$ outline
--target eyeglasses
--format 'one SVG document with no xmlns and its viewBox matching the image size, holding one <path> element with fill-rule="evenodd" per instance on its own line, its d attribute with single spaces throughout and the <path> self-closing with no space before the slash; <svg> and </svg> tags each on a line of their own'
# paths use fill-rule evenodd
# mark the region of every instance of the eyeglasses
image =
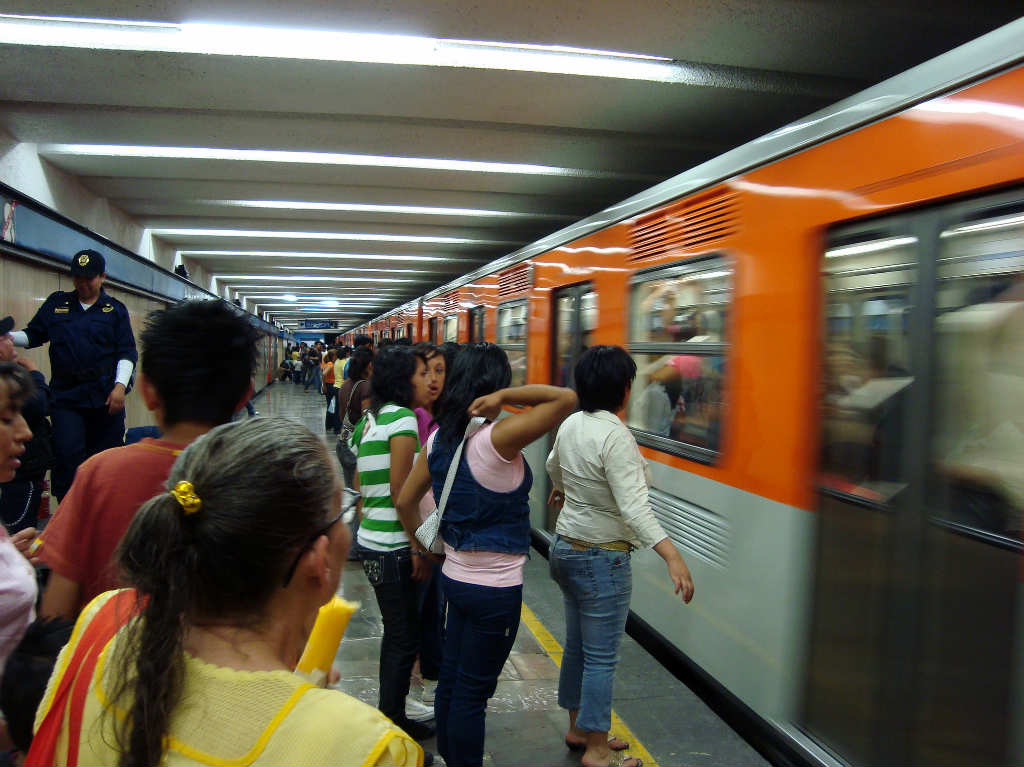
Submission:
<svg viewBox="0 0 1024 767">
<path fill-rule="evenodd" d="M 348 524 L 354 519 L 357 509 L 357 504 L 361 497 L 359 492 L 346 487 L 342 491 L 342 500 L 340 512 L 332 518 L 314 534 L 306 545 L 302 547 L 287 571 L 282 586 L 287 587 L 296 569 L 301 558 L 308 549 L 320 536 L 324 535 L 339 521 Z"/>
</svg>

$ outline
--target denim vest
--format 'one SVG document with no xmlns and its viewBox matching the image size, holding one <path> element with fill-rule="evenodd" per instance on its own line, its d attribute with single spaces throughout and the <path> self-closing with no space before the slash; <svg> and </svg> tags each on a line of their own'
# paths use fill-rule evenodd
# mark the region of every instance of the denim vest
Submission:
<svg viewBox="0 0 1024 767">
<path fill-rule="evenodd" d="M 518 488 L 509 492 L 496 492 L 483 487 L 472 475 L 464 452 L 455 476 L 440 527 L 440 535 L 447 544 L 459 551 L 483 551 L 516 554 L 528 554 L 530 545 L 529 493 L 532 486 L 533 477 L 529 464 L 524 460 L 524 477 Z M 450 444 L 443 442 L 438 434 L 428 459 L 435 501 L 439 501 L 458 442 Z"/>
</svg>

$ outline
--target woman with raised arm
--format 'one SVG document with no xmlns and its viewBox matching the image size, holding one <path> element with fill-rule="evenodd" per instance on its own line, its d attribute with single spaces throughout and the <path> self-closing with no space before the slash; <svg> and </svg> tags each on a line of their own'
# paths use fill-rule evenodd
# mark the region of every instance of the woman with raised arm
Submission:
<svg viewBox="0 0 1024 767">
<path fill-rule="evenodd" d="M 569 389 L 540 385 L 507 388 L 512 373 L 505 351 L 490 342 L 466 345 L 456 356 L 437 409 L 438 430 L 428 440 L 399 496 L 398 511 L 410 537 L 419 523 L 418 502 L 432 486 L 435 500 L 439 499 L 453 458 L 474 415 L 493 422 L 507 405 L 533 406 L 484 426 L 466 441 L 440 527 L 446 554 L 441 576 L 447 607 L 441 670 L 435 697 L 438 749 L 450 767 L 475 767 L 483 762 L 486 702 L 494 693 L 499 675 L 516 639 L 522 600 L 523 567 L 530 545 L 529 494 L 533 478 L 520 450 L 553 429 L 576 407 L 576 394 Z M 415 554 L 428 556 L 421 548 Z"/>
<path fill-rule="evenodd" d="M 564 741 L 570 749 L 581 750 L 583 767 L 609 765 L 613 751 L 625 750 L 629 745 L 617 738 L 609 739 L 613 681 L 619 646 L 627 618 L 632 588 L 630 552 L 638 548 L 652 548 L 665 560 L 675 591 L 687 604 L 695 592 L 689 569 L 651 510 L 646 466 L 633 436 L 617 415 L 627 404 L 637 367 L 627 352 L 618 346 L 593 346 L 580 357 L 573 374 L 581 408 L 562 423 L 546 465 L 554 489 L 548 502 L 561 509 L 549 558 L 551 574 L 563 592 L 567 630 L 559 681 L 559 705 L 569 711 L 569 728 Z M 640 759 L 624 759 L 623 767 L 641 767 Z"/>
<path fill-rule="evenodd" d="M 37 715 L 37 730 L 28 759 L 29 764 L 181 765 L 186 764 L 367 764 L 422 765 L 423 754 L 419 746 L 377 710 L 341 692 L 315 687 L 294 672 L 320 607 L 335 595 L 351 540 L 343 515 L 341 482 L 323 441 L 304 427 L 280 418 L 254 418 L 217 427 L 190 444 L 175 461 L 164 492 L 142 505 L 120 545 L 118 557 L 124 580 L 133 587 L 101 594 L 80 615 L 71 641 L 63 650 Z"/>
</svg>

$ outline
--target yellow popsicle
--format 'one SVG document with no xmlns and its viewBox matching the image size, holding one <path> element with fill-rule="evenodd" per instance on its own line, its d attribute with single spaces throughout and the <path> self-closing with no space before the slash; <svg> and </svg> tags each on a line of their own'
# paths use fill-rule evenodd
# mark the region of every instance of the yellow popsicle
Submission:
<svg viewBox="0 0 1024 767">
<path fill-rule="evenodd" d="M 351 616 L 358 607 L 359 603 L 346 600 L 336 596 L 320 608 L 312 631 L 296 668 L 297 672 L 319 686 L 324 686 Z"/>
</svg>

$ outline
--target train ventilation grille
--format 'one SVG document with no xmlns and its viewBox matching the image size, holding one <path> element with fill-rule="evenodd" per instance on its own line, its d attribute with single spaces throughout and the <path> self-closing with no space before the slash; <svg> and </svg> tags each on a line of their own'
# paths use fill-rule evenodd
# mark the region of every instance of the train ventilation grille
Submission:
<svg viewBox="0 0 1024 767">
<path fill-rule="evenodd" d="M 451 314 L 456 312 L 458 308 L 458 298 L 457 294 L 452 294 L 444 297 L 442 304 L 442 310 L 446 315 Z"/>
<path fill-rule="evenodd" d="M 721 191 L 679 203 L 650 215 L 639 218 L 631 229 L 630 236 L 633 253 L 628 260 L 634 261 L 668 255 L 676 251 L 700 250 L 735 233 L 739 227 L 739 208 L 736 193 Z"/>
<path fill-rule="evenodd" d="M 652 509 L 665 531 L 677 545 L 708 563 L 720 567 L 727 567 L 732 535 L 731 527 L 727 519 L 714 512 L 687 502 L 664 492 L 651 488 L 648 493 Z"/>
<path fill-rule="evenodd" d="M 532 278 L 529 264 L 524 264 L 506 270 L 498 274 L 498 293 L 499 297 L 505 297 L 515 295 L 527 291 L 531 286 Z"/>
</svg>

